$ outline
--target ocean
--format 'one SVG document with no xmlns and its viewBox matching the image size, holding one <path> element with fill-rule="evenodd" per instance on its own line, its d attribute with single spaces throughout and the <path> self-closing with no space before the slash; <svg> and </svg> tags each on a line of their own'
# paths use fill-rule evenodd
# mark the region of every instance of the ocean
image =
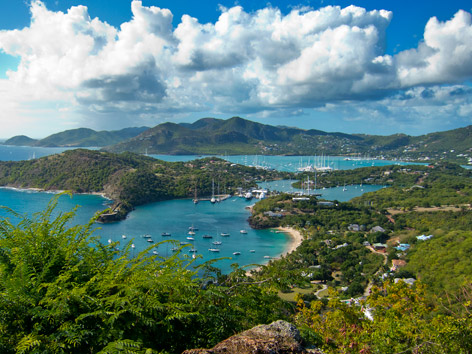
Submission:
<svg viewBox="0 0 472 354">
<path fill-rule="evenodd" d="M 138 207 L 130 213 L 126 220 L 110 224 L 98 224 L 94 233 L 105 245 L 109 242 L 120 242 L 119 248 L 125 247 L 127 243 L 133 244 L 132 252 L 141 252 L 152 244 L 145 235 L 149 235 L 154 244 L 167 240 L 176 240 L 174 243 L 189 242 L 182 254 L 190 256 L 195 254 L 199 257 L 197 263 L 212 259 L 223 258 L 215 264 L 224 272 L 229 272 L 233 263 L 243 265 L 267 263 L 267 257 L 277 257 L 284 251 L 290 239 L 288 235 L 267 230 L 254 230 L 250 228 L 247 221 L 250 213 L 245 207 L 254 203 L 238 197 L 233 197 L 222 202 L 214 204 L 203 201 L 195 205 L 190 199 L 153 203 Z M 31 215 L 44 209 L 52 197 L 51 193 L 0 188 L 0 204 L 22 214 Z M 71 197 L 66 195 L 60 197 L 56 213 L 69 211 L 78 206 L 74 223 L 85 224 L 95 213 L 104 209 L 109 205 L 110 201 L 98 195 L 75 195 Z M 314 163 L 314 157 L 258 156 L 229 156 L 224 158 L 236 163 L 254 164 L 287 171 L 294 170 L 310 160 Z M 48 148 L 8 147 L 0 145 L 0 160 L 19 160 L 39 157 L 61 152 L 65 148 Z M 342 187 L 320 190 L 324 199 L 345 201 L 369 191 L 379 189 L 383 186 L 347 186 L 344 192 Z M 339 157 L 325 157 L 325 163 L 335 164 L 337 168 L 349 168 L 355 163 L 359 167 L 363 164 L 388 164 L 383 160 L 345 160 Z M 162 256 L 169 256 L 176 245 L 167 242 L 150 251 L 158 252 Z M 178 156 L 154 155 L 152 156 L 169 161 L 184 161 L 195 159 L 197 156 Z M 289 181 L 276 181 L 263 186 L 283 192 L 282 185 L 286 186 L 287 190 L 291 189 Z M 12 217 L 4 210 L 0 210 L 0 217 Z M 198 228 L 193 235 L 188 235 L 189 227 Z M 210 248 L 218 248 L 220 252 L 210 252 Z M 220 241 L 221 245 L 217 246 L 213 245 L 213 241 Z M 170 233 L 172 236 L 161 236 L 162 233 Z M 196 253 L 188 252 L 192 248 L 197 249 Z M 208 234 L 213 238 L 202 238 Z M 233 252 L 240 252 L 240 255 L 233 255 Z M 230 236 L 220 236 L 225 232 Z M 192 236 L 194 240 L 186 239 Z"/>
</svg>

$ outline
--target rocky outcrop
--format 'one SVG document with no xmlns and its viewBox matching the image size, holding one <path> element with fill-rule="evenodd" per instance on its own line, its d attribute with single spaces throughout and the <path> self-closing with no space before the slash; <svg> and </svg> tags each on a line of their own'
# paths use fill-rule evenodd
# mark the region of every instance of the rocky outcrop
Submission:
<svg viewBox="0 0 472 354">
<path fill-rule="evenodd" d="M 193 349 L 184 351 L 183 354 L 275 354 L 295 354 L 316 353 L 311 350 L 306 350 L 301 344 L 301 340 L 299 332 L 295 326 L 287 322 L 279 320 L 268 325 L 261 325 L 233 336 L 221 342 L 211 349 Z"/>
</svg>

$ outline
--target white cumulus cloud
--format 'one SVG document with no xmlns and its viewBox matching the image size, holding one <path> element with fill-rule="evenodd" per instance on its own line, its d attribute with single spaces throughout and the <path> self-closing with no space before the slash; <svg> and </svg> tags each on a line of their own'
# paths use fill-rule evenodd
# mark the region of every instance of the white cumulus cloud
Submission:
<svg viewBox="0 0 472 354">
<path fill-rule="evenodd" d="M 450 21 L 440 22 L 435 18 L 430 19 L 425 28 L 424 39 L 418 47 L 392 56 L 385 54 L 386 31 L 393 13 L 383 10 L 368 11 L 356 6 L 345 7 L 329 6 L 318 9 L 295 9 L 286 14 L 270 6 L 251 13 L 246 13 L 242 7 L 221 8 L 221 14 L 215 23 L 201 24 L 198 19 L 185 15 L 174 28 L 172 11 L 152 6 L 147 7 L 137 0 L 131 2 L 132 19 L 116 28 L 97 18 L 91 18 L 85 6 L 73 6 L 66 12 L 52 12 L 39 0 L 30 3 L 31 24 L 22 30 L 0 30 L 0 50 L 21 59 L 18 69 L 9 72 L 1 87 L 7 91 L 11 88 L 8 99 L 19 102 L 50 102 L 61 107 L 55 119 L 62 122 L 65 112 L 79 113 L 91 119 L 122 125 L 152 124 L 153 119 L 193 112 L 212 112 L 216 114 L 257 114 L 266 115 L 315 109 L 325 109 L 352 104 L 360 108 L 364 104 L 376 105 L 387 102 L 393 107 L 403 107 L 406 97 L 416 90 L 428 90 L 427 86 L 460 84 L 472 77 L 472 33 L 471 14 L 460 10 Z M 435 95 L 421 98 L 431 105 L 447 105 L 454 100 L 451 94 L 445 95 L 442 101 L 438 100 L 440 90 L 432 86 Z M 461 116 L 470 111 L 470 102 L 463 99 L 454 102 L 461 104 L 454 113 Z M 386 116 L 370 110 L 363 110 L 375 117 Z"/>
</svg>

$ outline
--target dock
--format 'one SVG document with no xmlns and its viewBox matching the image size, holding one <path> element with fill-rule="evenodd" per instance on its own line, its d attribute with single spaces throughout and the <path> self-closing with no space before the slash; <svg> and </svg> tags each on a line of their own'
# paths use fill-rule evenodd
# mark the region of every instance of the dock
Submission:
<svg viewBox="0 0 472 354">
<path fill-rule="evenodd" d="M 230 194 L 225 194 L 221 195 L 216 195 L 214 196 L 218 203 L 219 202 L 220 202 L 228 199 L 232 197 L 231 196 Z M 202 198 L 197 198 L 199 202 L 200 201 L 210 201 L 211 199 L 211 197 L 204 197 Z"/>
</svg>

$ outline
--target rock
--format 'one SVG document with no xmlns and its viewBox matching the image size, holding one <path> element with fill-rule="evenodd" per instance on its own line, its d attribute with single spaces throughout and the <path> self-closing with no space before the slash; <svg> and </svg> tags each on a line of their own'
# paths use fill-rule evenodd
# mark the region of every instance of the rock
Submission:
<svg viewBox="0 0 472 354">
<path fill-rule="evenodd" d="M 300 335 L 298 330 L 293 324 L 280 320 L 267 325 L 261 325 L 233 336 L 221 342 L 211 349 L 193 349 L 184 351 L 183 354 L 274 354 L 304 354 L 310 352 L 305 350 L 300 343 Z"/>
</svg>

